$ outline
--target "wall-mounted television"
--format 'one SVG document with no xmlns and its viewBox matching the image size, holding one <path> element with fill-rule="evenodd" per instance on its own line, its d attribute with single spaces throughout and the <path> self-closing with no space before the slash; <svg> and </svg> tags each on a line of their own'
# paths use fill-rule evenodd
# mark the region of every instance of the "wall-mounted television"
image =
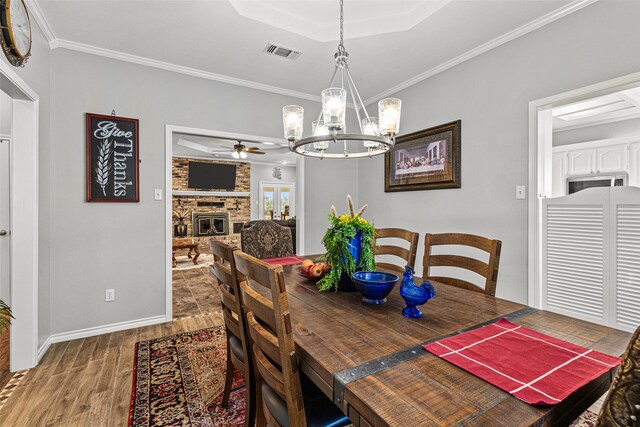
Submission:
<svg viewBox="0 0 640 427">
<path fill-rule="evenodd" d="M 234 190 L 236 177 L 236 165 L 228 164 L 212 163 L 196 162 L 190 161 L 188 171 L 188 188 L 207 190 Z"/>
</svg>

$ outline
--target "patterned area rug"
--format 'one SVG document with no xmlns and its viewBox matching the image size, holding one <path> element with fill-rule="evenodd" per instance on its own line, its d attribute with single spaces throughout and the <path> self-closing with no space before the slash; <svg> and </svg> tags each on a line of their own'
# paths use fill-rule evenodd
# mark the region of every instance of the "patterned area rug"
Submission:
<svg viewBox="0 0 640 427">
<path fill-rule="evenodd" d="M 244 425 L 245 409 L 245 389 L 242 376 L 236 371 L 228 408 L 221 408 L 220 403 L 222 396 L 226 364 L 226 337 L 224 327 L 217 327 L 136 343 L 132 395 L 129 414 L 129 427 L 150 426 L 195 426 L 200 427 L 219 426 L 238 427 Z"/>
<path fill-rule="evenodd" d="M 203 268 L 213 264 L 214 260 L 212 254 L 207 254 L 201 253 L 197 260 L 198 264 L 196 265 L 192 264 L 192 260 L 185 255 L 181 256 L 176 256 L 176 267 L 173 268 L 173 270 L 188 270 L 196 268 Z"/>
</svg>

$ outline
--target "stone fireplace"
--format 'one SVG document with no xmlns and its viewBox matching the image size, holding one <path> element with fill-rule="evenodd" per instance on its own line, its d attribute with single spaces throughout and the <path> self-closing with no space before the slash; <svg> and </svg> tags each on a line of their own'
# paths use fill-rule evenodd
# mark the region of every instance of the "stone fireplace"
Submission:
<svg viewBox="0 0 640 427">
<path fill-rule="evenodd" d="M 251 207 L 249 194 L 250 190 L 250 163 L 182 158 L 174 157 L 172 164 L 172 170 L 173 210 L 187 209 L 189 213 L 184 220 L 187 229 L 184 235 L 180 236 L 173 234 L 175 239 L 184 239 L 198 243 L 202 252 L 208 250 L 208 242 L 211 237 L 232 245 L 240 246 L 240 231 L 244 223 L 250 220 L 250 213 Z M 213 191 L 195 190 L 188 187 L 188 163 L 194 160 L 200 162 L 223 163 L 236 165 L 236 184 L 233 191 Z M 174 216 L 174 225 L 178 222 Z"/>
<path fill-rule="evenodd" d="M 193 237 L 224 236 L 229 234 L 229 212 L 198 212 L 193 214 L 192 223 L 192 231 Z"/>
</svg>

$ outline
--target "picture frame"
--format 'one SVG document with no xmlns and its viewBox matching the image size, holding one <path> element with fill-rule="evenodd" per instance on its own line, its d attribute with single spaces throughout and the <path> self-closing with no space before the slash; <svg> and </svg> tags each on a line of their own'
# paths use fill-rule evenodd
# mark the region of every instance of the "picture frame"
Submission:
<svg viewBox="0 0 640 427">
<path fill-rule="evenodd" d="M 86 202 L 127 202 L 132 203 L 139 202 L 139 119 L 120 117 L 113 115 L 105 115 L 86 113 Z"/>
<path fill-rule="evenodd" d="M 394 146 L 385 155 L 385 192 L 410 191 L 455 188 L 461 188 L 461 119 L 449 123 L 397 137 Z"/>
</svg>

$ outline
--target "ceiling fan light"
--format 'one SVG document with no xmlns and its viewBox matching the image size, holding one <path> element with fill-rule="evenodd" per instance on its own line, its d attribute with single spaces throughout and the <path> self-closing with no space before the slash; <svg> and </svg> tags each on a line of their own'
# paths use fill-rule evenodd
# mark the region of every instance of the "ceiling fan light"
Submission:
<svg viewBox="0 0 640 427">
<path fill-rule="evenodd" d="M 244 159 L 247 158 L 247 153 L 245 151 L 241 151 L 239 154 L 240 158 Z"/>
<path fill-rule="evenodd" d="M 304 108 L 296 105 L 288 105 L 282 108 L 283 115 L 284 135 L 289 142 L 297 140 L 301 138 L 303 131 Z"/>
<path fill-rule="evenodd" d="M 233 157 L 236 159 L 239 159 L 240 158 L 240 154 L 236 151 L 233 151 L 232 156 Z"/>
<path fill-rule="evenodd" d="M 399 128 L 401 112 L 401 100 L 396 98 L 387 98 L 378 102 L 379 122 L 379 128 L 380 134 L 388 136 L 394 136 L 399 132 Z"/>
<path fill-rule="evenodd" d="M 321 95 L 323 112 L 323 120 L 327 128 L 331 131 L 344 129 L 345 123 L 346 101 L 347 94 L 345 89 L 333 87 L 322 91 Z"/>
</svg>

